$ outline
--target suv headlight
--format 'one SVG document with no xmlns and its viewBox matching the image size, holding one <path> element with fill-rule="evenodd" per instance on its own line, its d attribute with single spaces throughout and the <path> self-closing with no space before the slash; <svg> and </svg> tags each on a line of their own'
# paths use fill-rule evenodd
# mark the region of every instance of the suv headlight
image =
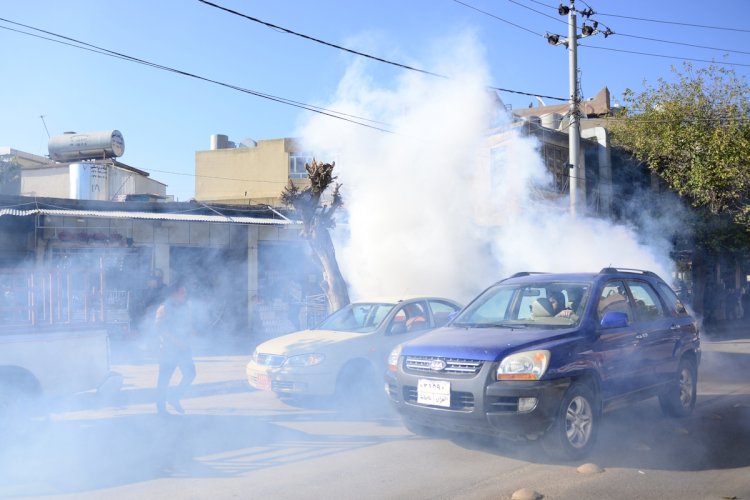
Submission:
<svg viewBox="0 0 750 500">
<path fill-rule="evenodd" d="M 401 353 L 402 347 L 400 343 L 391 351 L 388 357 L 388 371 L 396 372 L 398 368 L 398 361 Z"/>
<path fill-rule="evenodd" d="M 510 355 L 503 359 L 498 367 L 496 376 L 497 380 L 539 380 L 544 374 L 548 367 L 551 353 L 547 350 L 535 350 L 516 353 Z"/>
<path fill-rule="evenodd" d="M 302 367 L 313 366 L 318 364 L 322 362 L 325 358 L 325 354 L 315 353 L 306 354 L 291 356 L 286 360 L 284 364 L 291 367 Z"/>
</svg>

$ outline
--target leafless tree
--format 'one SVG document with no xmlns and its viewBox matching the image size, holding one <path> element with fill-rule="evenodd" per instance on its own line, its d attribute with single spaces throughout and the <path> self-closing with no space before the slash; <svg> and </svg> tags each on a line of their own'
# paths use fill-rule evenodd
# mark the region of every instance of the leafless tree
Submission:
<svg viewBox="0 0 750 500">
<path fill-rule="evenodd" d="M 335 227 L 334 213 L 344 204 L 340 192 L 341 184 L 333 182 L 338 178 L 333 175 L 335 163 L 318 163 L 314 158 L 312 162 L 305 164 L 311 186 L 301 189 L 290 182 L 281 195 L 282 202 L 293 208 L 302 221 L 301 236 L 308 240 L 313 253 L 322 269 L 326 295 L 332 312 L 349 304 L 350 301 L 346 284 L 337 262 L 334 246 L 328 230 Z M 330 202 L 324 202 L 323 195 L 330 188 L 331 195 Z"/>
</svg>

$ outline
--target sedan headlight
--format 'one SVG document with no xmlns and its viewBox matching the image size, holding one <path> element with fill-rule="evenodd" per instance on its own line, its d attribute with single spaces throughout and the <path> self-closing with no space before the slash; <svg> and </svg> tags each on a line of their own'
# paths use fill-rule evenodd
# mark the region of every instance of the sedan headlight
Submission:
<svg viewBox="0 0 750 500">
<path fill-rule="evenodd" d="M 545 373 L 548 367 L 551 353 L 547 350 L 535 350 L 533 351 L 519 352 L 506 357 L 501 362 L 497 370 L 496 380 L 539 380 Z"/>
<path fill-rule="evenodd" d="M 391 351 L 388 357 L 388 371 L 396 372 L 398 368 L 398 361 L 401 353 L 402 347 L 400 343 Z"/>
<path fill-rule="evenodd" d="M 325 357 L 324 354 L 316 353 L 310 353 L 306 354 L 291 356 L 286 360 L 284 364 L 291 367 L 302 367 L 313 366 L 319 364 L 324 361 Z"/>
</svg>

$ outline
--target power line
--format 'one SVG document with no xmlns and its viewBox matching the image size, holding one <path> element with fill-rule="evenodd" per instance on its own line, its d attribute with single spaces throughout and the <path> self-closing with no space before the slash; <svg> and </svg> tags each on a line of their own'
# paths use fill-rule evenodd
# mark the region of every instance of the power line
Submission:
<svg viewBox="0 0 750 500">
<path fill-rule="evenodd" d="M 739 50 L 719 47 L 715 47 L 667 40 L 657 38 L 634 35 L 618 31 L 611 33 L 619 36 L 639 39 L 661 43 L 664 43 L 689 47 L 727 52 L 743 54 L 750 54 L 750 52 Z M 515 0 L 507 0 L 510 2 L 560 22 L 565 22 L 557 18 L 526 6 Z M 535 0 L 529 0 L 553 9 L 556 8 Z M 698 26 L 708 28 L 720 29 L 722 28 L 701 25 L 688 25 L 690 26 Z M 607 15 L 595 11 L 593 15 Z M 666 21 L 649 20 L 655 22 L 670 22 Z M 687 25 L 687 23 L 671 23 L 674 24 L 680 24 Z M 750 30 L 736 30 L 739 31 L 750 31 Z M 590 8 L 590 6 L 584 2 L 585 5 Z M 617 17 L 628 17 L 626 16 L 614 16 Z"/>
<path fill-rule="evenodd" d="M 628 34 L 617 32 L 616 35 L 620 36 L 640 39 L 644 40 L 685 46 L 695 48 L 714 50 L 719 51 L 726 52 L 730 52 L 742 54 L 750 54 L 750 52 L 746 51 L 715 47 L 706 46 L 682 42 L 678 42 L 654 38 Z"/>
<path fill-rule="evenodd" d="M 715 26 L 706 25 L 664 20 L 644 18 L 606 13 L 596 12 L 597 15 L 628 19 L 640 21 L 675 25 L 693 27 L 708 29 L 731 31 L 750 33 L 750 29 L 744 29 Z"/>
<path fill-rule="evenodd" d="M 362 122 L 380 123 L 372 120 L 292 100 L 241 87 L 205 77 L 195 74 L 113 51 L 69 37 L 19 23 L 0 17 L 0 21 L 2 21 L 53 36 L 62 39 L 58 40 L 4 26 L 0 27 L 7 30 L 88 51 L 141 64 L 218 85 L 252 95 L 334 118 L 383 132 L 394 133 L 387 129 Z M 69 43 L 62 40 L 68 40 L 75 43 Z"/>
<path fill-rule="evenodd" d="M 611 51 L 656 57 L 672 59 L 677 59 L 687 61 L 711 63 L 721 65 L 725 65 L 746 67 L 750 67 L 750 64 L 723 62 L 712 60 L 682 57 L 651 53 L 604 47 L 585 44 L 583 47 L 601 50 L 607 50 Z"/>
<path fill-rule="evenodd" d="M 214 3 L 207 0 L 197 0 L 200 2 L 207 5 L 243 18 L 247 20 L 261 24 L 273 29 L 340 50 L 363 57 L 394 66 L 432 76 L 445 79 L 452 79 L 452 77 L 399 63 L 358 51 L 329 42 L 273 24 Z M 563 101 L 568 100 L 565 98 L 541 95 L 534 93 L 515 90 L 492 86 L 488 86 L 489 89 L 504 92 L 530 96 L 536 96 L 549 99 Z M 543 36 L 530 30 L 526 30 L 536 35 Z M 468 7 L 473 8 L 467 4 L 463 4 Z M 459 3 L 463 3 L 457 0 L 453 0 Z M 514 25 L 522 29 L 526 28 Z"/>
<path fill-rule="evenodd" d="M 676 25 L 709 29 L 743 32 L 750 32 L 749 29 L 730 28 L 721 26 L 716 26 L 697 24 L 682 22 L 656 19 L 644 18 L 632 16 L 628 16 L 609 13 L 603 13 L 598 11 L 594 14 L 604 16 L 635 20 L 640 21 Z M 557 7 L 549 5 L 538 0 L 527 0 L 551 9 L 557 10 Z M 583 2 L 588 7 L 590 6 L 584 2 Z"/>
<path fill-rule="evenodd" d="M 275 30 L 281 31 L 285 33 L 293 35 L 321 44 L 347 52 L 364 57 L 405 69 L 418 72 L 432 76 L 448 79 L 447 76 L 395 62 L 338 45 L 276 25 L 259 19 L 242 13 L 206 0 L 197 0 L 200 2 L 207 5 L 243 18 L 266 26 Z"/>
<path fill-rule="evenodd" d="M 544 37 L 544 35 L 522 26 L 512 22 L 493 14 L 466 3 L 459 0 L 453 0 L 453 1 L 466 7 L 476 11 L 500 21 L 535 35 L 538 36 Z M 544 97 L 543 95 L 539 97 Z"/>
<path fill-rule="evenodd" d="M 513 0 L 507 0 L 510 2 L 519 6 L 540 14 L 544 16 L 567 25 L 567 22 L 559 17 L 552 16 L 527 6 L 517 1 Z M 544 5 L 551 8 L 557 10 L 555 7 Z"/>
</svg>

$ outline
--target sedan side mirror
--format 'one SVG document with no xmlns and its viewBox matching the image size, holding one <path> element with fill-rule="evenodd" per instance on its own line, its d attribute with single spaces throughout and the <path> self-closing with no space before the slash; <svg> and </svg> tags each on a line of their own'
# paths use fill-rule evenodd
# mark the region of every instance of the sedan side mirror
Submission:
<svg viewBox="0 0 750 500">
<path fill-rule="evenodd" d="M 606 312 L 601 320 L 600 324 L 602 328 L 615 328 L 624 327 L 628 325 L 628 317 L 626 313 L 614 311 Z"/>
</svg>

